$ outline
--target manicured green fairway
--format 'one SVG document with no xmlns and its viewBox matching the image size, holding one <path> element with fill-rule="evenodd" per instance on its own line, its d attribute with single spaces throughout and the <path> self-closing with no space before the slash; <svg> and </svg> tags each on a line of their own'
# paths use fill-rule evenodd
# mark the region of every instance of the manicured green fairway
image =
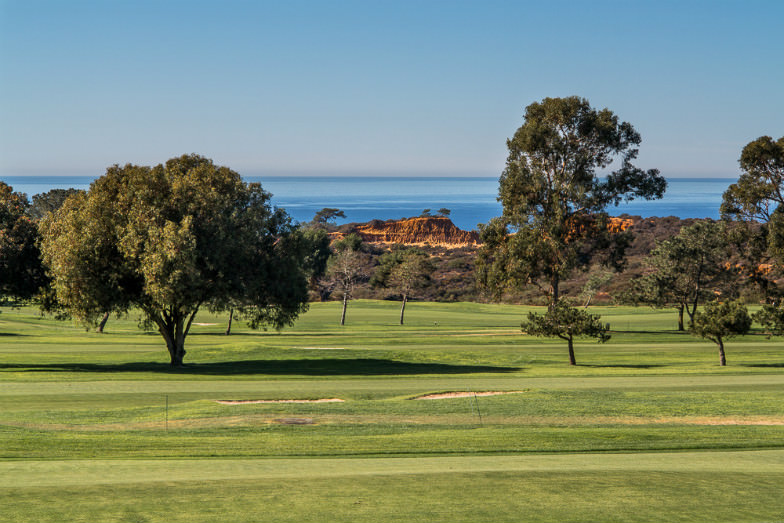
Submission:
<svg viewBox="0 0 784 523">
<path fill-rule="evenodd" d="M 521 336 L 518 323 L 529 308 L 497 305 L 414 303 L 407 308 L 407 326 L 396 326 L 398 303 L 352 301 L 346 327 L 338 327 L 339 304 L 317 304 L 292 328 L 279 333 L 250 331 L 236 323 L 233 336 L 223 336 L 225 318 L 202 314 L 187 341 L 186 369 L 170 370 L 160 336 L 137 330 L 135 317 L 111 320 L 104 335 L 38 316 L 33 309 L 3 309 L 0 319 L 0 521 L 729 521 L 784 521 L 784 344 L 756 333 L 727 343 L 728 367 L 719 367 L 714 346 L 673 330 L 675 313 L 639 308 L 595 308 L 613 328 L 613 339 L 603 346 L 587 341 L 576 346 L 578 367 L 568 367 L 563 343 Z M 343 402 L 221 404 L 216 400 L 268 400 L 336 398 Z M 449 391 L 469 394 L 448 399 L 413 400 L 420 395 Z M 516 392 L 497 396 L 473 396 L 482 391 Z"/>
</svg>

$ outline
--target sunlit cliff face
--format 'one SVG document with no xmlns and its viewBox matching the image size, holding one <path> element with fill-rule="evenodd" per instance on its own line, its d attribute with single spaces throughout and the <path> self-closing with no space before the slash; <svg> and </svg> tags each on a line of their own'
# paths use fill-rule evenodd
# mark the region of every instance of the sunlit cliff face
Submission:
<svg viewBox="0 0 784 523">
<path fill-rule="evenodd" d="M 360 235 L 365 242 L 380 244 L 428 245 L 455 248 L 478 245 L 480 237 L 476 231 L 465 231 L 458 228 L 446 217 L 437 216 L 435 217 L 419 217 L 385 221 L 375 220 L 358 226 L 354 232 Z M 335 239 L 343 235 L 334 232 Z"/>
</svg>

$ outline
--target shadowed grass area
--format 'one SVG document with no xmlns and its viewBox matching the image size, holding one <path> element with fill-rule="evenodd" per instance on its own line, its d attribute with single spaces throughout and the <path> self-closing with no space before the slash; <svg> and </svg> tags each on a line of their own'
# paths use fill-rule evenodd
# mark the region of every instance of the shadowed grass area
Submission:
<svg viewBox="0 0 784 523">
<path fill-rule="evenodd" d="M 174 370 L 168 364 L 152 363 L 94 364 L 83 363 L 26 365 L 22 364 L 0 364 L 0 370 L 23 370 L 27 372 L 66 372 L 105 373 L 128 372 L 175 373 L 179 375 L 224 375 L 247 374 L 327 376 L 340 375 L 398 375 L 439 374 L 499 373 L 519 371 L 521 369 L 484 365 L 463 365 L 428 363 L 412 363 L 374 358 L 340 359 L 321 359 L 261 360 L 245 360 L 240 363 L 233 362 L 193 363 Z"/>
</svg>

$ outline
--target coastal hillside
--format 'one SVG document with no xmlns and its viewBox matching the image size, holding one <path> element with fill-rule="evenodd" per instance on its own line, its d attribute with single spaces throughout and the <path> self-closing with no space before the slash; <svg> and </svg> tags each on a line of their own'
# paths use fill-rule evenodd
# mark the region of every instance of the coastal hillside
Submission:
<svg viewBox="0 0 784 523">
<path fill-rule="evenodd" d="M 333 239 L 338 239 L 350 233 L 358 234 L 365 243 L 384 245 L 435 246 L 449 248 L 477 247 L 481 242 L 478 231 L 466 231 L 459 228 L 446 216 L 421 216 L 394 220 L 375 220 L 365 223 L 355 223 L 342 226 L 340 230 L 331 234 Z M 613 232 L 621 232 L 633 226 L 642 219 L 638 217 L 611 217 L 607 227 Z"/>
<path fill-rule="evenodd" d="M 365 223 L 344 225 L 340 231 L 332 234 L 333 238 L 337 239 L 346 234 L 356 233 L 367 243 L 385 245 L 397 244 L 402 245 L 423 246 L 428 245 L 449 248 L 473 247 L 479 244 L 479 234 L 475 231 L 466 231 L 459 228 L 447 217 L 441 216 L 424 216 L 394 220 L 375 220 Z"/>
<path fill-rule="evenodd" d="M 423 290 L 414 298 L 431 301 L 471 301 L 487 299 L 476 285 L 474 273 L 476 252 L 481 242 L 477 232 L 463 230 L 455 226 L 447 216 L 427 216 L 395 220 L 375 220 L 365 223 L 352 223 L 330 228 L 330 235 L 334 241 L 352 233 L 359 234 L 366 246 L 365 271 L 369 278 L 374 272 L 382 255 L 391 250 L 414 246 L 426 252 L 431 258 L 435 269 L 431 276 L 434 284 Z M 593 303 L 609 303 L 646 270 L 644 259 L 659 242 L 677 234 L 683 226 L 691 225 L 700 220 L 692 219 L 681 219 L 675 216 L 644 218 L 637 216 L 624 215 L 609 219 L 608 228 L 613 232 L 627 232 L 632 236 L 626 252 L 626 265 L 624 271 L 616 274 L 593 299 Z M 581 290 L 592 273 L 603 269 L 597 266 L 585 272 L 578 272 L 563 283 L 562 291 L 564 296 L 579 300 Z M 505 300 L 512 302 L 538 303 L 542 296 L 541 291 L 532 285 L 506 296 Z M 397 297 L 388 289 L 371 287 L 366 280 L 359 285 L 355 292 L 356 297 L 385 299 Z"/>
</svg>

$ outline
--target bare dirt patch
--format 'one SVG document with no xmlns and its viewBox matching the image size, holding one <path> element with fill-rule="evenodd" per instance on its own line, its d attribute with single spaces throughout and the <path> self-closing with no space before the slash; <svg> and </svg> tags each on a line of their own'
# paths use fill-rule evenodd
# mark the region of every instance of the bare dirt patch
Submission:
<svg viewBox="0 0 784 523">
<path fill-rule="evenodd" d="M 429 400 L 444 399 L 468 397 L 481 396 L 488 396 L 512 394 L 519 394 L 525 391 L 479 391 L 475 392 L 465 391 L 453 391 L 451 392 L 429 394 L 412 398 L 416 400 Z"/>
<path fill-rule="evenodd" d="M 308 425 L 316 423 L 312 418 L 280 418 L 273 421 L 280 424 L 291 425 Z"/>
<path fill-rule="evenodd" d="M 345 400 L 337 398 L 324 398 L 320 399 L 271 399 L 249 400 L 216 400 L 217 403 L 224 405 L 258 404 L 271 403 L 327 403 L 344 402 Z"/>
</svg>

